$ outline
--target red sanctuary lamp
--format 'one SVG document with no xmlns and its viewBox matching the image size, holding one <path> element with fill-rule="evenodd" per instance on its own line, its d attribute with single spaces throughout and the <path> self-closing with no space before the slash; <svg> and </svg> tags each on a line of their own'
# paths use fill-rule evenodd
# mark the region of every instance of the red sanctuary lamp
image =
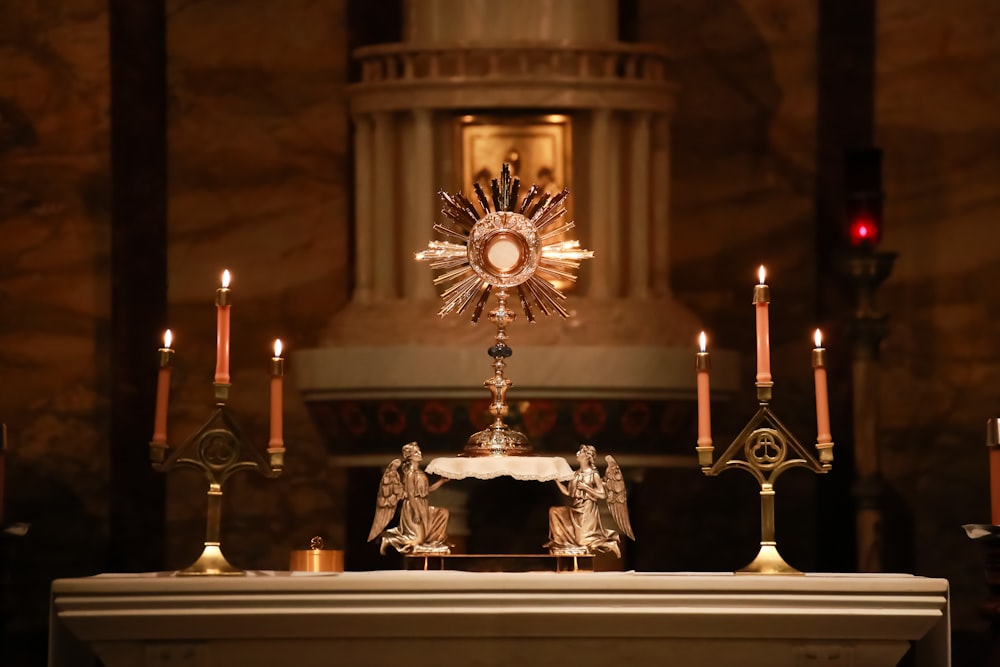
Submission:
<svg viewBox="0 0 1000 667">
<path fill-rule="evenodd" d="M 883 197 L 881 180 L 881 151 L 873 149 L 851 151 L 846 158 L 845 182 L 846 194 L 844 215 L 847 241 L 852 248 L 874 249 L 881 241 L 883 228 Z"/>
<path fill-rule="evenodd" d="M 867 244 L 873 246 L 877 245 L 881 239 L 881 229 L 879 224 L 870 216 L 861 213 L 850 221 L 848 229 L 848 236 L 850 244 L 855 247 L 863 246 Z"/>
</svg>

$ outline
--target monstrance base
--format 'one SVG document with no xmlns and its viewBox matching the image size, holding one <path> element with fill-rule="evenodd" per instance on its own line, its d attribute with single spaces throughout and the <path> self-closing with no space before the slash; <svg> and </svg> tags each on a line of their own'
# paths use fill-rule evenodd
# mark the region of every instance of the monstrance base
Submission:
<svg viewBox="0 0 1000 667">
<path fill-rule="evenodd" d="M 463 456 L 530 456 L 534 453 L 532 446 L 526 435 L 510 428 L 505 425 L 492 426 L 470 436 L 463 450 Z"/>
</svg>

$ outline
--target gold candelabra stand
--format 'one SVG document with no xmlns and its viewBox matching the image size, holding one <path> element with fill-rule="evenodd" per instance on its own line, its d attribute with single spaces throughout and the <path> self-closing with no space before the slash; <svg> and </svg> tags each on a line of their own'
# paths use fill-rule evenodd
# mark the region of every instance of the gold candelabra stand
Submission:
<svg viewBox="0 0 1000 667">
<path fill-rule="evenodd" d="M 705 475 L 716 476 L 729 469 L 742 469 L 751 474 L 760 484 L 761 516 L 761 535 L 760 550 L 752 562 L 736 572 L 748 574 L 803 574 L 784 561 L 778 550 L 775 535 L 775 480 L 786 470 L 796 467 L 805 467 L 816 473 L 827 473 L 833 466 L 832 442 L 817 444 L 818 458 L 807 448 L 800 444 L 789 430 L 778 418 L 770 407 L 773 382 L 757 382 L 757 396 L 760 406 L 757 412 L 719 458 L 713 462 L 714 446 L 696 446 L 700 465 Z"/>
<path fill-rule="evenodd" d="M 226 383 L 215 383 L 216 408 L 209 420 L 183 445 L 172 450 L 165 444 L 150 442 L 150 453 L 153 469 L 162 472 L 168 472 L 178 467 L 192 467 L 202 471 L 208 480 L 206 533 L 203 552 L 193 564 L 177 572 L 178 575 L 246 575 L 245 571 L 230 564 L 221 550 L 220 529 L 223 485 L 230 476 L 239 470 L 254 470 L 269 478 L 279 477 L 283 467 L 284 446 L 268 448 L 266 459 L 259 447 L 251 446 L 244 441 L 235 422 L 226 406 L 230 385 Z"/>
</svg>

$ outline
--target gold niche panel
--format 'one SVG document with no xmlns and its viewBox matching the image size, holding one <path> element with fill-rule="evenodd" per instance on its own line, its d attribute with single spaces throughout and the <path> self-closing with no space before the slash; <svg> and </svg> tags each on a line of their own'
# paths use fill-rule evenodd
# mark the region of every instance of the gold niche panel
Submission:
<svg viewBox="0 0 1000 667">
<path fill-rule="evenodd" d="M 519 178 L 525 187 L 535 184 L 551 196 L 566 188 L 572 189 L 571 174 L 572 155 L 571 140 L 571 118 L 560 113 L 517 117 L 466 115 L 456 121 L 458 154 L 455 162 L 462 172 L 455 174 L 456 182 L 462 184 L 464 194 L 471 202 L 476 200 L 471 184 L 478 182 L 485 192 L 489 192 L 492 179 L 499 178 L 498 165 L 509 164 L 512 177 Z M 566 220 L 573 220 L 572 206 L 567 202 Z"/>
</svg>

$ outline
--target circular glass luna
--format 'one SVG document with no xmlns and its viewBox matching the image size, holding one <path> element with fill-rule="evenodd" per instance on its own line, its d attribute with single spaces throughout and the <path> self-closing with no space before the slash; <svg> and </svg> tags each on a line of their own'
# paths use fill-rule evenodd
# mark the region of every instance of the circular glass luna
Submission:
<svg viewBox="0 0 1000 667">
<path fill-rule="evenodd" d="M 527 254 L 524 241 L 520 236 L 503 232 L 496 232 L 484 244 L 484 257 L 486 262 L 494 271 L 504 274 L 514 272 L 524 260 Z"/>
<path fill-rule="evenodd" d="M 512 212 L 502 211 L 488 214 L 478 221 L 471 231 L 468 244 L 469 265 L 483 280 L 495 286 L 504 287 L 516 286 L 528 280 L 536 271 L 541 253 L 541 244 L 533 225 L 526 217 Z"/>
</svg>

